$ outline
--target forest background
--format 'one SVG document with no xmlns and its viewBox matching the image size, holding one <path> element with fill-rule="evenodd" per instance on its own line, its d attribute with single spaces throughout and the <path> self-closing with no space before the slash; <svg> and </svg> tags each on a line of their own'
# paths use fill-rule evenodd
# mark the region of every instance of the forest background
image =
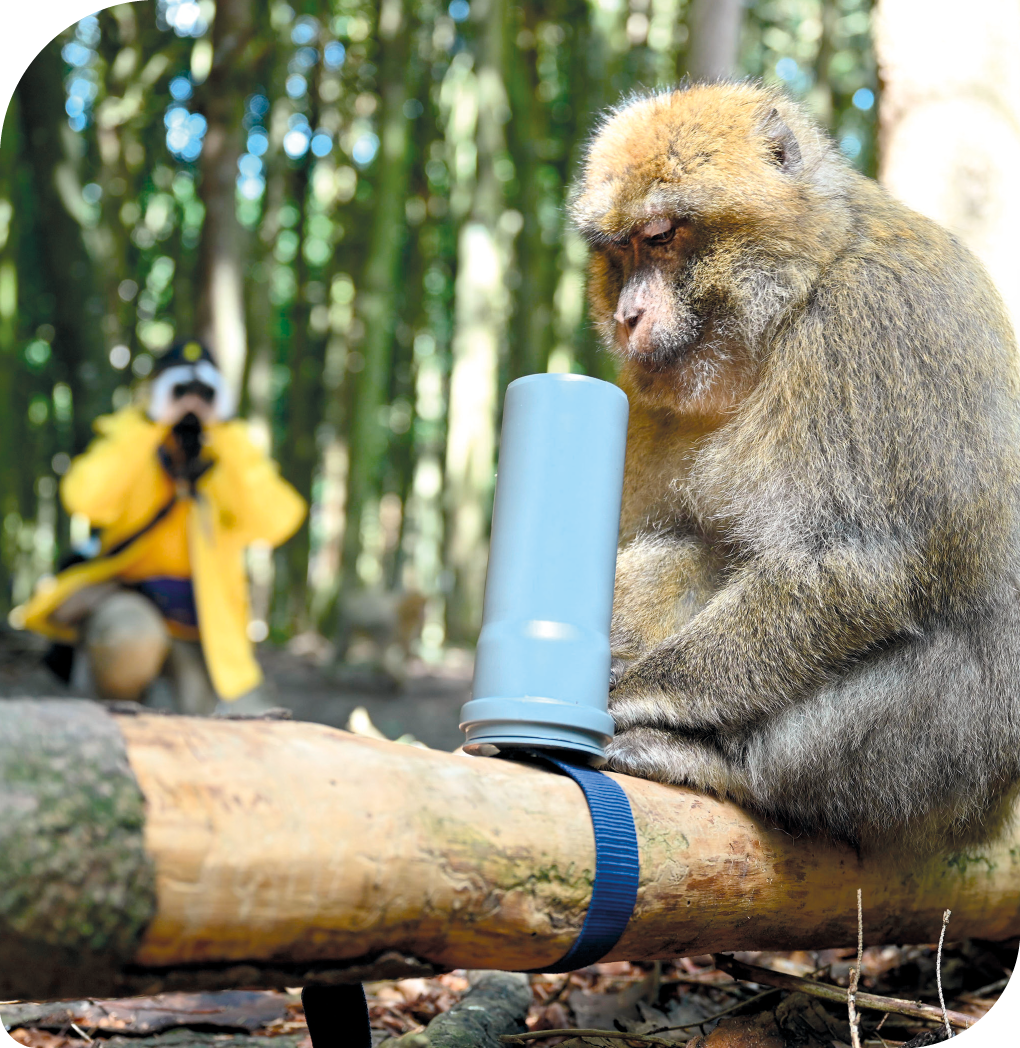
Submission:
<svg viewBox="0 0 1020 1048">
<path fill-rule="evenodd" d="M 254 640 L 335 634 L 340 612 L 359 591 L 421 593 L 426 599 L 420 654 L 435 663 L 450 645 L 471 645 L 479 624 L 502 396 L 507 382 L 534 371 L 574 371 L 611 379 L 614 367 L 593 336 L 584 305 L 585 248 L 564 219 L 570 181 L 599 111 L 633 92 L 676 84 L 682 77 L 749 76 L 782 86 L 810 108 L 851 163 L 958 231 L 984 259 L 1017 315 L 1019 218 L 1007 181 L 1020 166 L 1020 85 L 1012 56 L 1020 49 L 1020 4 L 986 0 L 962 19 L 949 0 L 884 0 L 877 15 L 870 0 L 549 0 L 141 0 L 99 11 L 60 34 L 33 62 L 15 92 L 0 142 L 0 446 L 17 451 L 0 456 L 0 609 L 5 615 L 89 533 L 89 521 L 65 516 L 57 496 L 58 480 L 89 440 L 94 417 L 125 405 L 173 338 L 198 333 L 210 342 L 258 439 L 312 506 L 306 526 L 280 551 L 250 550 Z"/>
</svg>

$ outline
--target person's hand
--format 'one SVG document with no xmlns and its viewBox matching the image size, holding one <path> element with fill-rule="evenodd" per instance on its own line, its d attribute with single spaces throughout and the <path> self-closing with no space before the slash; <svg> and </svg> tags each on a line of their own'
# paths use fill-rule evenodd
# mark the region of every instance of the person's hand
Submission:
<svg viewBox="0 0 1020 1048">
<path fill-rule="evenodd" d="M 151 383 L 147 414 L 152 421 L 172 427 L 186 415 L 191 412 L 204 424 L 225 420 L 233 414 L 233 400 L 220 372 L 206 361 L 201 361 L 196 365 L 180 365 L 169 368 L 161 373 Z M 194 392 L 189 391 L 180 396 L 175 396 L 175 389 L 197 382 L 209 389 L 211 399 L 206 399 Z"/>
</svg>

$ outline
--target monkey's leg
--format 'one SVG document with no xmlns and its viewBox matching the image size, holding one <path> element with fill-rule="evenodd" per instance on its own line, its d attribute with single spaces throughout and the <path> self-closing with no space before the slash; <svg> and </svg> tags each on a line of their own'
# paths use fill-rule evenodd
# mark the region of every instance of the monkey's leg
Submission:
<svg viewBox="0 0 1020 1048">
<path fill-rule="evenodd" d="M 853 664 L 845 675 L 752 730 L 741 740 L 740 758 L 757 806 L 776 814 L 784 823 L 862 842 L 894 837 L 904 846 L 938 844 L 941 837 L 979 838 L 1003 817 L 1002 801 L 1020 780 L 1020 710 L 1015 683 L 1020 669 L 1020 609 L 1009 592 L 997 609 L 975 611 L 974 621 L 930 626 L 923 636 L 902 640 Z"/>
<path fill-rule="evenodd" d="M 650 534 L 639 536 L 618 552 L 611 633 L 611 647 L 613 658 L 613 683 L 622 674 L 629 662 L 672 636 L 702 609 L 718 585 L 722 562 L 705 543 L 695 537 L 670 534 Z"/>
</svg>

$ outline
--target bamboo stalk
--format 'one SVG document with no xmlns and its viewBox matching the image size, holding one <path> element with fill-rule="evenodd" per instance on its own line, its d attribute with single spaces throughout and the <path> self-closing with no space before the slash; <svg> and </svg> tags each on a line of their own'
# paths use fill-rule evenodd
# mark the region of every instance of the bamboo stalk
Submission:
<svg viewBox="0 0 1020 1048">
<path fill-rule="evenodd" d="M 521 764 L 448 754 L 357 737 L 320 725 L 273 721 L 221 721 L 150 715 L 112 717 L 92 703 L 7 702 L 0 732 L 0 907 L 0 997 L 58 996 L 390 978 L 456 967 L 522 970 L 549 965 L 567 951 L 583 921 L 592 888 L 594 846 L 589 815 L 579 789 L 564 777 Z M 680 788 L 614 775 L 629 795 L 637 826 L 642 868 L 637 906 L 625 934 L 608 959 L 646 960 L 729 950 L 839 947 L 856 942 L 855 892 L 860 885 L 869 899 L 863 933 L 867 943 L 936 941 L 944 909 L 952 907 L 955 935 L 999 939 L 1020 933 L 1020 849 L 1016 840 L 911 866 L 900 854 L 862 861 L 851 850 L 785 835 L 732 805 Z M 130 789 L 144 802 L 144 827 L 127 818 L 80 841 L 51 906 L 42 874 L 56 866 L 35 866 L 41 828 L 29 811 L 40 789 L 60 811 L 100 776 L 93 807 L 82 807 L 79 821 L 103 818 L 102 791 L 125 795 L 116 810 L 131 811 Z M 139 916 L 135 939 L 93 944 L 80 928 L 133 905 Z M 113 758 L 62 783 L 84 741 L 93 749 L 118 745 L 135 778 Z M 121 853 L 134 856 L 133 833 L 144 846 L 133 866 L 106 862 L 112 841 L 122 838 Z M 79 881 L 92 909 L 70 922 Z M 31 924 L 31 942 L 23 948 L 5 932 Z M 9 776 L 15 760 L 31 762 L 38 752 L 37 770 Z M 10 910 L 10 900 L 23 897 L 32 917 Z M 50 950 L 46 965 L 21 962 Z M 111 868 L 118 877 L 89 873 Z"/>
</svg>

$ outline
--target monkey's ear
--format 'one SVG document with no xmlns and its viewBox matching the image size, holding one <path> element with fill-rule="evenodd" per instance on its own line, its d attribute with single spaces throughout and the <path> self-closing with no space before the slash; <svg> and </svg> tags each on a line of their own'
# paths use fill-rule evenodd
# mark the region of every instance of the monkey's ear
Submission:
<svg viewBox="0 0 1020 1048">
<path fill-rule="evenodd" d="M 773 108 L 761 123 L 760 130 L 766 140 L 769 156 L 773 163 L 787 174 L 796 174 L 803 166 L 801 150 L 795 135 L 779 114 L 777 109 Z"/>
</svg>

